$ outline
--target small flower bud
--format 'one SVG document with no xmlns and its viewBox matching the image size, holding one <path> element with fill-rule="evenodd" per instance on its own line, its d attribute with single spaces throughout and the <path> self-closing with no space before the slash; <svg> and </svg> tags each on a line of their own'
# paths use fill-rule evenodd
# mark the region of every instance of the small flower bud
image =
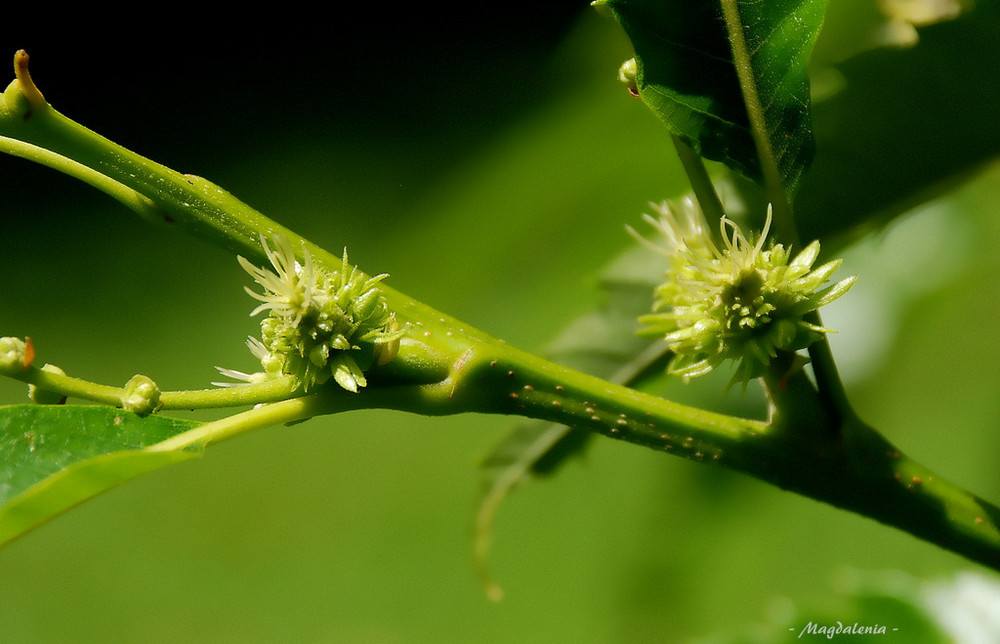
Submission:
<svg viewBox="0 0 1000 644">
<path fill-rule="evenodd" d="M 153 413 L 160 408 L 160 390 L 154 381 L 145 375 L 134 375 L 125 386 L 125 392 L 122 398 L 122 409 L 142 415 Z"/>
<path fill-rule="evenodd" d="M 636 58 L 631 58 L 623 63 L 619 70 L 618 77 L 619 81 L 625 84 L 630 94 L 635 97 L 639 97 L 638 82 L 637 78 L 638 68 Z"/>
<path fill-rule="evenodd" d="M 0 340 L 0 371 L 11 373 L 25 371 L 30 365 L 31 352 L 26 342 L 16 337 L 2 337 Z"/>
<path fill-rule="evenodd" d="M 366 379 L 363 373 L 355 361 L 353 357 L 346 353 L 340 353 L 330 364 L 332 374 L 336 382 L 343 388 L 355 394 L 362 387 L 367 385 Z"/>
</svg>

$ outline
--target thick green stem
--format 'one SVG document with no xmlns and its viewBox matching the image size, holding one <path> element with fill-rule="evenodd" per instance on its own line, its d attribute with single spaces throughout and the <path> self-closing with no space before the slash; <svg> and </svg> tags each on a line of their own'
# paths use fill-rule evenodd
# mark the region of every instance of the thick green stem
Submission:
<svg viewBox="0 0 1000 644">
<path fill-rule="evenodd" d="M 775 412 L 769 422 L 741 419 L 691 408 L 570 370 L 507 346 L 474 346 L 441 384 L 362 392 L 361 397 L 372 396 L 372 406 L 436 414 L 466 411 L 511 414 L 565 424 L 701 462 L 714 463 L 750 475 L 780 487 L 883 522 L 1000 571 L 1000 509 L 940 477 L 910 459 L 871 428 L 851 416 L 839 420 L 830 417 L 821 396 L 801 370 L 787 371 L 767 382 Z"/>
<path fill-rule="evenodd" d="M 470 394 L 492 396 L 471 407 L 527 416 L 597 431 L 603 435 L 701 461 L 719 464 L 790 490 L 872 518 L 901 529 L 995 569 L 1000 569 L 1000 509 L 965 491 L 908 458 L 875 431 L 852 416 L 841 419 L 831 418 L 821 397 L 800 369 L 773 381 L 772 401 L 777 412 L 769 423 L 723 416 L 700 410 L 692 410 L 663 399 L 613 385 L 514 351 L 495 357 L 485 356 L 469 361 L 467 374 L 459 380 L 469 382 Z M 461 396 L 463 387 L 458 387 L 455 394 Z"/>
</svg>

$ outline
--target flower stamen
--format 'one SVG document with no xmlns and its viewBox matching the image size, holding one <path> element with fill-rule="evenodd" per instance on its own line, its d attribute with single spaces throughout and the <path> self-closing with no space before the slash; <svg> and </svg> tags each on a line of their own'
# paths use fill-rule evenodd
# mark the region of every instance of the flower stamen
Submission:
<svg viewBox="0 0 1000 644">
<path fill-rule="evenodd" d="M 760 376 L 779 353 L 799 351 L 832 330 L 808 322 L 802 317 L 845 294 L 857 278 L 850 277 L 823 289 L 823 284 L 841 264 L 838 259 L 811 270 L 820 250 L 816 240 L 793 258 L 784 245 L 767 242 L 773 215 L 769 206 L 761 235 L 748 237 L 735 222 L 724 216 L 719 223 L 723 248 L 717 248 L 701 223 L 701 213 L 689 199 L 680 207 L 667 202 L 660 207 L 660 219 L 644 216 L 666 239 L 667 245 L 654 247 L 670 259 L 665 281 L 655 289 L 654 312 L 639 319 L 646 327 L 641 334 L 663 337 L 674 354 L 667 370 L 686 379 L 706 374 L 727 360 L 739 363 L 733 379 L 745 382 Z"/>
<path fill-rule="evenodd" d="M 251 374 L 220 368 L 222 374 L 240 381 L 232 384 L 238 385 L 286 375 L 296 376 L 305 391 L 332 378 L 344 389 L 354 392 L 367 385 L 365 371 L 388 361 L 387 356 L 393 356 L 403 333 L 378 286 L 386 275 L 369 278 L 349 263 L 346 249 L 338 269 L 330 271 L 317 267 L 307 248 L 303 245 L 301 263 L 297 259 L 291 243 L 283 236 L 275 236 L 273 250 L 262 235 L 261 244 L 272 269 L 256 266 L 241 256 L 238 262 L 263 290 L 263 294 L 246 287 L 247 292 L 260 303 L 250 314 L 269 313 L 261 322 L 261 339 L 250 338 L 247 343 L 251 352 L 261 363 L 264 372 Z"/>
</svg>

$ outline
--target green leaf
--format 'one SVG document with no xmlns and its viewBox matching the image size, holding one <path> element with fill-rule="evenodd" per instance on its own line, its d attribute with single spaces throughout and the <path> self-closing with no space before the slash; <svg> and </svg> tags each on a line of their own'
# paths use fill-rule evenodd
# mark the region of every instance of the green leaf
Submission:
<svg viewBox="0 0 1000 644">
<path fill-rule="evenodd" d="M 121 483 L 153 470 L 201 455 L 197 449 L 149 452 L 143 449 L 194 427 L 200 423 L 153 415 L 143 416 L 110 407 L 76 406 L 13 405 L 0 408 L 0 513 L 0 546 L 8 542 L 78 504 Z"/>
<path fill-rule="evenodd" d="M 653 0 L 601 0 L 597 4 L 609 7 L 635 47 L 638 91 L 643 100 L 674 134 L 707 159 L 718 161 L 758 183 L 763 183 L 767 168 L 762 166 L 761 156 L 774 158 L 785 190 L 792 193 L 812 159 L 815 147 L 810 122 L 810 102 L 807 63 L 823 22 L 826 0 L 771 0 L 767 2 L 735 0 L 696 2 Z M 767 150 L 758 150 L 751 122 L 755 102 L 760 107 Z M 739 16 L 742 34 L 730 32 L 723 17 L 725 4 L 731 4 Z M 747 82 L 741 84 L 739 68 L 747 72 Z"/>
<path fill-rule="evenodd" d="M 819 149 L 813 169 L 803 182 L 796 199 L 796 215 L 804 239 L 826 239 L 832 236 L 850 237 L 886 224 L 893 218 L 963 182 L 1000 154 L 1000 56 L 997 51 L 997 35 L 1000 31 L 1000 1 L 979 0 L 973 9 L 953 20 L 920 29 L 920 41 L 913 47 L 874 50 L 849 58 L 824 74 L 835 76 L 843 88 L 825 100 L 816 102 L 813 116 Z"/>
</svg>

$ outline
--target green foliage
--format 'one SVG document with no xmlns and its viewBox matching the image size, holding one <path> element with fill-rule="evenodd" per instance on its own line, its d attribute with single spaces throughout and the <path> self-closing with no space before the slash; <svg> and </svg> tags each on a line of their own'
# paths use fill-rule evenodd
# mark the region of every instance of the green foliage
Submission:
<svg viewBox="0 0 1000 644">
<path fill-rule="evenodd" d="M 143 416 L 107 407 L 17 405 L 0 408 L 0 461 L 5 464 L 0 474 L 0 546 L 87 499 L 144 473 L 198 456 L 198 450 L 180 450 L 149 452 L 144 449 L 196 426 L 198 423 L 162 416 Z"/>
<path fill-rule="evenodd" d="M 762 107 L 767 138 L 788 191 L 793 192 L 813 157 L 815 147 L 811 130 L 808 67 L 809 57 L 823 22 L 826 0 L 785 0 L 769 2 L 747 2 L 735 0 L 690 3 L 649 0 L 601 0 L 619 20 L 636 49 L 638 94 L 674 133 L 707 159 L 721 162 L 752 179 L 762 182 L 765 175 L 747 107 L 747 81 L 740 78 L 741 66 L 747 71 L 752 89 Z M 749 58 L 733 57 L 733 30 L 722 17 L 729 4 L 738 11 Z"/>
<path fill-rule="evenodd" d="M 1000 28 L 1000 1 L 977 0 L 973 9 L 949 20 L 920 29 L 920 42 L 910 47 L 878 48 L 847 59 L 818 64 L 817 73 L 822 79 L 824 99 L 817 101 L 812 116 L 819 149 L 814 168 L 804 180 L 796 200 L 796 214 L 805 240 L 818 238 L 841 244 L 884 226 L 894 218 L 968 180 L 1000 153 L 1000 130 L 993 115 L 1000 113 L 1000 57 L 996 56 L 995 36 Z"/>
<path fill-rule="evenodd" d="M 908 541 L 884 535 L 880 527 L 841 522 L 808 506 L 795 505 L 788 495 L 773 495 L 772 489 L 758 495 L 750 480 L 735 481 L 715 471 L 685 470 L 680 462 L 665 470 L 659 454 L 632 454 L 602 440 L 584 477 L 576 467 L 560 472 L 568 478 L 546 491 L 527 495 L 520 507 L 511 508 L 517 528 L 505 530 L 505 545 L 522 535 L 533 543 L 520 552 L 515 544 L 516 560 L 503 559 L 503 569 L 515 579 L 524 604 L 502 607 L 505 622 L 522 624 L 521 637 L 546 638 L 546 626 L 562 637 L 618 640 L 641 633 L 668 634 L 679 639 L 712 630 L 719 619 L 743 620 L 737 615 L 760 610 L 745 599 L 759 594 L 748 590 L 752 579 L 795 593 L 827 572 L 836 557 L 868 558 L 877 565 L 919 566 L 916 561 L 933 561 L 947 569 L 960 565 L 912 547 Z M 403 230 L 376 230 L 386 216 L 377 208 L 357 226 L 365 231 L 357 253 L 352 243 L 352 257 L 376 256 L 379 269 L 382 255 L 398 264 L 387 268 L 411 290 L 418 292 L 424 282 L 435 286 L 430 296 L 445 304 L 442 308 L 460 311 L 465 319 L 505 331 L 512 340 L 532 344 L 555 323 L 548 321 L 584 313 L 550 349 L 557 361 L 606 379 L 645 387 L 670 398 L 692 396 L 690 390 L 649 377 L 665 360 L 663 349 L 635 337 L 635 315 L 644 311 L 642 289 L 660 280 L 662 270 L 639 248 L 628 249 L 624 257 L 637 259 L 635 270 L 624 270 L 624 280 L 606 280 L 608 300 L 598 311 L 585 314 L 587 299 L 569 285 L 579 283 L 581 256 L 595 262 L 605 260 L 618 250 L 608 231 L 633 217 L 640 206 L 622 202 L 621 195 L 677 196 L 676 177 L 642 183 L 635 176 L 641 174 L 657 175 L 632 159 L 609 159 L 611 152 L 598 165 L 575 147 L 552 145 L 551 131 L 566 126 L 567 114 L 591 113 L 591 103 L 580 99 L 559 101 L 547 126 L 512 131 L 485 156 L 481 174 L 467 167 L 438 191 L 428 190 L 425 205 L 407 210 L 406 219 L 419 223 Z M 226 470 L 226 451 L 217 452 L 222 474 L 206 487 L 193 486 L 182 511 L 186 520 L 192 508 L 205 500 L 205 489 L 222 490 L 239 480 L 245 487 L 231 498 L 252 499 L 241 521 L 223 521 L 209 510 L 210 520 L 197 534 L 217 535 L 220 547 L 198 546 L 221 560 L 231 558 L 242 571 L 247 569 L 240 547 L 254 549 L 246 544 L 274 544 L 259 551 L 272 565 L 241 574 L 276 580 L 294 584 L 303 597 L 286 603 L 286 614 L 296 614 L 295 622 L 312 625 L 307 595 L 323 595 L 322 610 L 329 615 L 328 604 L 346 610 L 334 611 L 337 635 L 342 638 L 348 628 L 358 641 L 393 630 L 386 615 L 405 616 L 410 629 L 454 633 L 464 627 L 478 634 L 497 632 L 496 639 L 510 640 L 515 627 L 499 628 L 475 606 L 461 603 L 466 595 L 444 580 L 446 576 L 439 552 L 456 552 L 462 545 L 437 550 L 440 535 L 424 532 L 436 511 L 443 525 L 451 527 L 455 513 L 439 512 L 464 485 L 441 466 L 451 455 L 460 461 L 470 445 L 459 443 L 475 431 L 493 427 L 479 415 L 468 422 L 455 421 L 460 430 L 446 436 L 447 446 L 454 446 L 454 454 L 448 454 L 434 432 L 421 433 L 422 440 L 413 442 L 414 433 L 425 427 L 419 419 L 400 423 L 398 418 L 372 415 L 351 417 L 351 422 L 320 424 L 322 428 L 342 430 L 313 433 L 311 425 L 299 439 L 291 432 L 276 432 L 268 437 L 281 436 L 256 452 L 257 460 L 241 461 L 244 452 L 235 452 Z M 422 330 L 436 339 L 423 344 L 409 336 L 403 353 L 419 348 L 428 359 L 423 363 L 412 359 L 385 379 L 373 379 L 374 389 L 408 383 L 407 375 L 421 371 L 454 376 L 453 365 L 459 362 L 475 374 L 483 374 L 477 353 L 467 356 L 461 343 L 471 341 L 476 350 L 496 351 L 496 346 L 463 323 L 441 317 L 420 303 L 394 292 L 392 302 L 405 308 L 407 319 L 429 322 Z M 528 475 L 549 473 L 594 433 L 568 430 L 565 425 L 544 422 L 518 432 L 489 459 L 488 488 L 502 497 L 511 486 Z M 821 207 L 801 205 L 809 202 L 811 190 L 837 188 L 833 180 L 814 171 L 803 183 L 795 210 L 804 232 L 823 225 L 825 231 L 843 233 L 884 222 L 889 215 L 927 194 L 915 192 L 918 181 L 888 181 L 885 186 L 884 200 L 861 200 L 855 209 L 818 218 Z M 614 145 L 629 139 L 636 156 L 647 153 L 653 136 L 635 136 L 636 113 L 625 110 L 595 121 L 613 127 L 629 123 L 615 132 L 618 138 L 603 142 L 607 150 L 621 150 Z M 429 411 L 449 403 L 451 393 L 464 405 L 470 399 L 461 397 L 465 389 L 405 389 L 396 406 Z M 953 161 L 933 170 L 931 194 L 938 195 L 948 180 L 956 180 L 979 160 L 991 158 L 992 129 L 981 137 L 984 143 L 968 165 L 959 153 Z M 213 569 L 209 566 L 212 579 L 225 578 L 234 584 L 235 596 L 253 601 L 248 594 L 273 587 L 224 568 Z M 919 619 L 893 601 L 878 599 L 868 605 L 862 615 L 891 616 L 898 624 L 914 628 Z M 570 604 L 579 618 L 571 624 L 545 625 L 536 619 L 538 606 L 549 602 Z M 253 240 L 254 229 L 262 220 L 251 218 L 251 225 L 236 229 L 237 242 L 228 238 L 224 225 L 213 228 L 214 241 L 233 242 L 232 249 L 242 253 Z M 190 538 L 190 534 L 173 525 L 158 547 L 150 544 L 150 551 L 183 553 L 183 547 L 171 541 Z M 392 592 L 381 580 L 376 588 L 364 586 L 381 573 L 369 569 L 372 558 L 397 574 L 391 575 Z M 96 462 L 106 478 L 100 486 L 115 485 L 117 465 L 106 466 L 100 456 L 84 461 L 81 473 Z M 292 466 L 280 476 L 261 476 L 261 471 L 279 458 L 283 448 Z M 816 611 L 817 619 L 846 620 L 855 613 L 841 607 Z M 862 402 L 886 388 L 886 378 L 854 393 Z M 50 545 L 43 541 L 38 552 L 44 552 L 44 545 L 60 546 L 72 532 L 55 526 Z M 788 561 L 808 561 L 822 551 L 812 569 L 793 573 Z M 444 235 L 440 231 L 462 229 L 472 211 L 477 215 L 477 230 Z M 180 572 L 163 570 L 153 576 L 164 582 L 164 595 L 170 595 L 170 574 L 184 575 Z M 307 174 L 300 147 L 286 164 Z M 596 206 L 592 195 L 609 192 L 605 182 L 614 187 L 616 197 Z M 340 248 L 341 238 L 352 224 L 338 219 L 336 242 L 328 246 Z M 581 158 L 585 161 L 559 175 L 561 160 Z M 132 462 L 132 448 L 112 454 L 111 461 Z M 490 236 L 479 234 L 484 221 L 502 222 Z M 712 397 L 698 401 L 698 406 L 716 408 L 721 404 L 714 391 Z M 543 538 L 550 522 L 565 528 L 550 540 Z M 282 475 L 299 483 L 292 494 L 280 486 Z M 762 212 L 750 192 L 740 195 L 748 200 L 747 211 Z M 490 190 L 498 181 L 504 185 L 524 185 L 522 190 Z M 516 413 L 515 407 L 490 403 L 484 408 Z M 504 297 L 468 298 L 474 288 L 476 293 L 504 293 Z M 599 599 L 604 610 L 595 612 L 583 596 Z M 31 553 L 36 546 L 26 540 L 15 553 Z M 841 92 L 819 104 L 831 106 L 848 94 Z M 548 580 L 535 596 L 530 595 L 535 579 Z M 327 177 L 336 172 L 321 175 L 315 189 L 327 190 Z M 580 597 L 548 594 L 564 592 L 569 588 L 580 588 Z M 167 450 L 164 454 L 187 457 L 197 451 Z M 172 354 L 191 354 L 190 344 L 180 344 Z M 331 199 L 344 212 L 360 206 Z M 846 69 L 876 57 L 861 57 L 839 68 Z M 447 627 L 427 625 L 442 615 L 447 618 Z M 270 194 L 280 194 L 286 189 L 277 178 Z M 127 474 L 140 461 L 150 465 L 145 456 L 120 470 Z M 848 156 L 838 161 L 825 157 L 848 168 L 856 159 Z M 599 242 L 589 246 L 579 242 L 584 236 L 597 237 Z M 877 548 L 864 545 L 883 537 L 896 548 L 881 542 Z M 369 507 L 382 508 L 365 521 L 361 518 Z M 406 489 L 406 498 L 394 499 L 392 489 Z M 291 203 L 291 210 L 302 211 L 301 195 Z M 263 625 L 263 618 L 250 614 L 248 624 Z M 823 163 L 825 151 L 821 137 L 817 168 Z M 525 209 L 526 202 L 532 206 L 524 218 L 510 214 Z M 931 453 L 939 455 L 939 444 L 928 438 Z M 213 620 L 194 618 L 191 623 L 211 624 L 217 616 L 213 609 Z M 44 418 L 65 429 L 71 429 L 64 420 Z M 606 222 L 590 214 L 599 210 L 608 212 Z M 539 167 L 547 167 L 546 181 L 538 181 Z M 190 362 L 177 372 L 190 379 Z M 968 82 L 967 78 L 947 78 L 954 86 Z M 899 53 L 888 68 L 904 59 L 909 50 Z M 775 548 L 773 534 L 788 535 Z M 891 420 L 897 412 L 884 412 L 879 421 Z M 278 569 L 286 568 L 301 574 L 283 576 Z M 524 321 L 523 310 L 531 310 L 534 321 Z M 924 146 L 916 143 L 913 156 L 917 159 Z M 902 376 L 910 379 L 919 370 L 909 369 Z M 906 427 L 905 443 L 917 427 Z M 165 494 L 184 494 L 164 485 Z M 355 534 L 354 551 L 345 534 Z M 178 477 L 199 475 L 182 469 Z M 595 133 L 603 128 L 592 126 L 581 129 Z M 562 185 L 563 190 L 544 187 L 549 183 Z M 364 196 L 382 195 L 377 187 Z M 497 271 L 498 258 L 503 260 L 504 271 Z M 852 177 L 863 190 L 862 176 Z M 344 564 L 358 568 L 344 574 Z M 369 588 L 370 593 L 355 593 L 356 588 Z M 394 150 L 399 141 L 383 142 Z M 919 486 L 906 494 L 923 494 Z M 961 116 L 962 108 L 956 106 L 952 114 Z M 511 297 L 523 305 L 510 307 Z M 339 580 L 332 592 L 329 579 Z M 239 612 L 221 607 L 221 614 Z M 420 496 L 426 486 L 428 503 Z M 114 549 L 113 535 L 109 535 L 109 548 Z M 26 427 L 14 424 L 14 434 Z M 406 432 L 392 429 L 404 423 Z M 724 172 L 713 167 L 715 178 Z M 377 404 L 392 405 L 383 397 Z M 496 357 L 515 355 L 498 351 Z M 456 377 L 449 385 L 465 382 Z M 851 540 L 841 538 L 849 529 Z M 434 248 L 430 253 L 422 253 L 421 248 Z M 78 484 L 84 474 L 74 474 Z M 212 595 L 220 591 L 213 582 Z M 72 465 L 64 473 L 77 472 Z M 103 527 L 90 533 L 106 533 Z M 468 617 L 454 619 L 456 612 Z M 833 247 L 824 240 L 824 250 Z M 306 593 L 307 586 L 319 592 Z M 529 293 L 521 298 L 513 292 Z M 983 479 L 971 481 L 982 486 Z M 451 335 L 452 340 L 436 340 Z M 105 420 L 113 424 L 113 414 Z M 378 604 L 378 615 L 371 607 Z M 17 580 L 23 588 L 28 582 Z"/>
</svg>

